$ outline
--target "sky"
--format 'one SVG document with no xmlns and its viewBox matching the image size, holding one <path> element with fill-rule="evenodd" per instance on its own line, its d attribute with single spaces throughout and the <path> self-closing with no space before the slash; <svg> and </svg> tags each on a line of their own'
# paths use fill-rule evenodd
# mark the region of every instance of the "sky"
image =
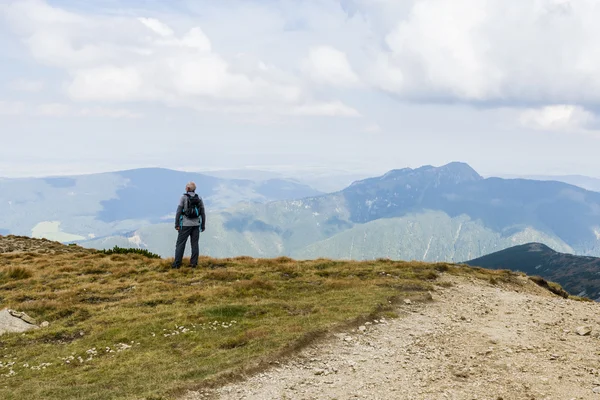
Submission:
<svg viewBox="0 0 600 400">
<path fill-rule="evenodd" d="M 319 169 L 377 174 L 396 168 L 442 165 L 452 161 L 465 161 L 482 174 L 576 174 L 600 177 L 600 72 L 600 3 L 594 0 L 171 0 L 0 0 L 0 177 L 39 176 L 88 173 L 150 166 L 190 170 L 253 168 L 278 171 Z"/>
</svg>

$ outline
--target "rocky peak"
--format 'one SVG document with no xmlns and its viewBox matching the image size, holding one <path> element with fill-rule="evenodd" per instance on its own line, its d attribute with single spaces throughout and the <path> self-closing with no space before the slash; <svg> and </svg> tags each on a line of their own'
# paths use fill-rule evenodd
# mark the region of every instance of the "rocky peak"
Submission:
<svg viewBox="0 0 600 400">
<path fill-rule="evenodd" d="M 484 179 L 475 170 L 466 163 L 458 162 L 454 162 L 438 167 L 427 165 L 415 169 L 407 168 L 392 170 L 388 172 L 380 177 L 366 179 L 353 183 L 350 187 L 365 187 L 383 185 L 387 186 L 396 184 L 400 185 L 437 187 L 442 185 L 455 184 L 478 181 Z"/>
</svg>

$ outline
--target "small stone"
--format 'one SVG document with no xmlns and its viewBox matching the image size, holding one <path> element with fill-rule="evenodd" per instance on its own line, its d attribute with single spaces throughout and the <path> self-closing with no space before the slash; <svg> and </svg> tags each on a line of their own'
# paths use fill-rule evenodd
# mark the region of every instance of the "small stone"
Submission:
<svg viewBox="0 0 600 400">
<path fill-rule="evenodd" d="M 409 299 L 404 299 L 404 303 L 408 305 L 412 304 L 412 301 Z"/>
<path fill-rule="evenodd" d="M 314 372 L 315 375 L 323 375 L 325 372 L 325 370 L 323 369 L 315 369 Z"/>
<path fill-rule="evenodd" d="M 575 331 L 578 335 L 582 336 L 586 336 L 591 334 L 592 330 L 592 328 L 588 326 L 578 326 Z"/>
<path fill-rule="evenodd" d="M 45 328 L 49 326 L 50 325 L 48 321 L 43 321 L 40 326 L 43 328 Z"/>
<path fill-rule="evenodd" d="M 363 325 L 364 326 L 361 326 L 357 329 L 362 332 L 366 331 L 366 327 Z"/>
<path fill-rule="evenodd" d="M 454 375 L 457 377 L 462 378 L 468 378 L 469 376 L 469 371 L 466 369 L 460 369 L 462 370 L 458 370 L 454 371 Z"/>
<path fill-rule="evenodd" d="M 598 394 L 600 394 L 600 386 L 598 386 L 592 389 L 593 393 Z"/>
<path fill-rule="evenodd" d="M 352 337 L 348 336 L 344 338 L 344 341 L 348 342 L 352 341 Z"/>
</svg>

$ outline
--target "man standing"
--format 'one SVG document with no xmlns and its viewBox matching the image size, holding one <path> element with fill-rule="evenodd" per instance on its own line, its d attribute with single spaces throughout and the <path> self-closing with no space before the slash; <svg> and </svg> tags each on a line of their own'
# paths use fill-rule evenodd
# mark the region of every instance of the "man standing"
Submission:
<svg viewBox="0 0 600 400">
<path fill-rule="evenodd" d="M 178 232 L 178 236 L 176 244 L 175 259 L 172 268 L 177 269 L 181 267 L 182 260 L 187 240 L 190 236 L 191 248 L 191 256 L 190 265 L 193 269 L 198 265 L 199 248 L 198 244 L 200 231 L 204 232 L 206 220 L 204 205 L 202 199 L 195 193 L 196 187 L 195 182 L 189 182 L 185 187 L 186 192 L 181 198 L 177 210 L 175 220 L 175 228 Z"/>
</svg>

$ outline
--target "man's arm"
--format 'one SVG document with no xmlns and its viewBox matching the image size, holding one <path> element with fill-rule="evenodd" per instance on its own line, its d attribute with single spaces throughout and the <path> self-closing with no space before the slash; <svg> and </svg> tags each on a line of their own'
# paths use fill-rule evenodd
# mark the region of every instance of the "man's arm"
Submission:
<svg viewBox="0 0 600 400">
<path fill-rule="evenodd" d="M 183 210 L 183 206 L 184 198 L 182 197 L 177 208 L 175 219 L 175 229 L 179 229 L 180 227 L 180 221 L 182 214 Z"/>
<path fill-rule="evenodd" d="M 205 209 L 204 204 L 202 199 L 200 199 L 199 212 L 200 212 L 201 222 L 201 231 L 204 231 L 206 227 L 206 220 Z"/>
</svg>

